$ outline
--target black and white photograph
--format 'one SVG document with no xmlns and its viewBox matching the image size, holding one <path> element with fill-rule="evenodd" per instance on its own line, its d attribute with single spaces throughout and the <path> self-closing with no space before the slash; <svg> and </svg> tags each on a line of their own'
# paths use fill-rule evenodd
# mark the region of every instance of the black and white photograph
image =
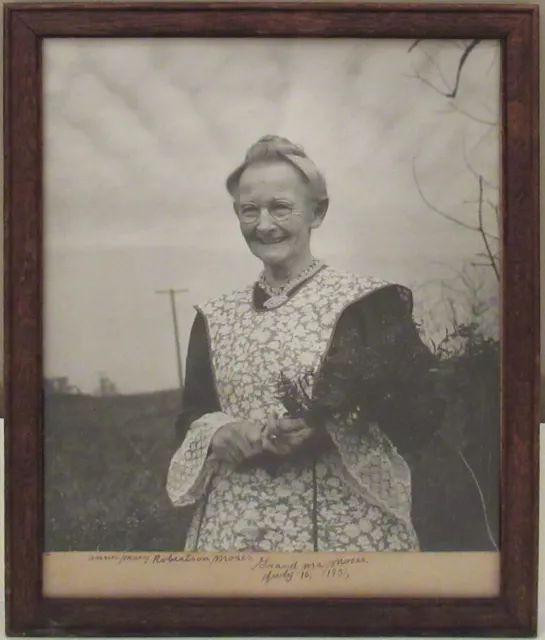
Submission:
<svg viewBox="0 0 545 640">
<path fill-rule="evenodd" d="M 213 38 L 83 39 L 46 40 L 43 51 L 44 157 L 44 325 L 45 551 L 245 552 L 499 552 L 500 474 L 500 237 L 501 175 L 500 44 L 493 40 Z"/>
</svg>

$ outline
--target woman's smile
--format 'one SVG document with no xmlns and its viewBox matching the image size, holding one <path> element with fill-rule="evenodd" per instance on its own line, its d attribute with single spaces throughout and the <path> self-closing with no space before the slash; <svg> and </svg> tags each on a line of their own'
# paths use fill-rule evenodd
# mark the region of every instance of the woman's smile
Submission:
<svg viewBox="0 0 545 640">
<path fill-rule="evenodd" d="M 250 248 L 255 255 L 266 263 L 282 264 L 288 258 L 292 252 L 290 238 L 287 234 L 277 237 L 273 236 L 263 237 L 253 234 L 251 238 L 248 238 L 248 243 Z"/>
<path fill-rule="evenodd" d="M 278 244 L 283 242 L 289 238 L 287 236 L 277 237 L 270 237 L 264 238 L 259 236 L 255 236 L 255 240 L 260 243 L 266 245 Z"/>
</svg>

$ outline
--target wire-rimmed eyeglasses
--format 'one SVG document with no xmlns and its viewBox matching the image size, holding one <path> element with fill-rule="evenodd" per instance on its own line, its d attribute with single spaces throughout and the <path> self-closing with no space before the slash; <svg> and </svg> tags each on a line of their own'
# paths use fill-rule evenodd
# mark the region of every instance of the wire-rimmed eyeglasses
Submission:
<svg viewBox="0 0 545 640">
<path fill-rule="evenodd" d="M 237 215 L 242 222 L 249 224 L 255 224 L 260 218 L 264 211 L 276 222 L 282 222 L 288 220 L 291 216 L 300 214 L 291 203 L 283 202 L 274 202 L 267 206 L 260 207 L 254 204 L 242 204 L 237 207 Z"/>
</svg>

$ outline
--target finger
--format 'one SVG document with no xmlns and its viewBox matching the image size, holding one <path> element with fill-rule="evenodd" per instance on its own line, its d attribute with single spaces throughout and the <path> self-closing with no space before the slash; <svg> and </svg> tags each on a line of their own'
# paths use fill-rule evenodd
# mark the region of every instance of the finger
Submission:
<svg viewBox="0 0 545 640">
<path fill-rule="evenodd" d="M 261 436 L 262 446 L 268 450 L 275 450 L 276 428 L 276 419 L 275 414 L 269 414 L 266 419 L 266 423 L 261 432 Z"/>
<path fill-rule="evenodd" d="M 250 457 L 254 454 L 255 450 L 255 446 L 245 435 L 241 433 L 237 433 L 233 439 L 233 447 L 235 450 L 237 457 L 242 460 Z"/>
<path fill-rule="evenodd" d="M 243 459 L 243 457 L 241 453 L 237 448 L 232 446 L 228 451 L 227 454 L 226 458 L 229 463 L 234 465 L 238 465 Z"/>
<path fill-rule="evenodd" d="M 240 458 L 240 454 L 238 441 L 239 437 L 237 431 L 231 430 L 227 437 L 225 437 L 221 443 L 221 450 L 225 459 L 231 462 L 236 462 Z"/>
<path fill-rule="evenodd" d="M 308 427 L 304 419 L 300 418 L 280 418 L 276 423 L 276 428 L 281 431 L 285 433 L 293 431 L 297 431 Z"/>
<path fill-rule="evenodd" d="M 293 438 L 304 438 L 309 436 L 313 431 L 313 430 L 305 427 L 300 429 L 295 430 L 278 432 L 279 439 L 282 441 L 289 441 Z"/>
<path fill-rule="evenodd" d="M 312 432 L 312 430 L 305 428 L 289 431 L 284 431 L 278 432 L 278 440 L 281 442 L 290 442 L 294 438 L 296 439 L 308 437 Z"/>
<path fill-rule="evenodd" d="M 264 451 L 268 451 L 274 454 L 278 454 L 278 452 L 277 448 L 269 439 L 265 438 L 264 437 L 262 444 L 262 448 Z"/>
<path fill-rule="evenodd" d="M 284 440 L 278 439 L 265 439 L 263 446 L 263 450 L 269 451 L 277 455 L 283 455 L 288 452 L 291 448 L 289 444 Z"/>
<path fill-rule="evenodd" d="M 284 432 L 282 433 L 283 437 L 289 437 L 292 435 L 310 434 L 315 432 L 315 429 L 305 424 L 305 425 L 299 428 L 291 430 L 291 431 Z"/>
<path fill-rule="evenodd" d="M 262 446 L 264 450 L 269 451 L 275 454 L 280 454 L 281 452 L 282 442 L 276 433 L 272 432 L 269 434 L 264 434 Z"/>
<path fill-rule="evenodd" d="M 281 437 L 282 442 L 293 443 L 300 442 L 306 440 L 314 434 L 314 430 L 308 426 L 297 430 L 286 432 L 282 432 Z"/>
<path fill-rule="evenodd" d="M 219 460 L 224 461 L 222 462 L 233 463 L 234 461 L 234 457 L 232 453 L 229 449 L 225 448 L 223 448 L 215 454 Z"/>
<path fill-rule="evenodd" d="M 290 443 L 282 442 L 284 443 L 280 444 L 276 447 L 276 454 L 280 456 L 285 456 L 293 452 L 293 447 Z"/>
<path fill-rule="evenodd" d="M 296 448 L 300 446 L 305 443 L 308 439 L 309 435 L 299 435 L 291 437 L 290 438 L 288 442 L 286 444 L 292 448 Z"/>
<path fill-rule="evenodd" d="M 232 444 L 231 440 L 223 441 L 217 451 L 219 456 L 224 460 L 228 462 L 233 462 L 235 458 L 236 454 L 236 448 Z"/>
<path fill-rule="evenodd" d="M 242 440 L 238 446 L 238 451 L 243 460 L 251 457 L 255 452 L 255 448 L 248 440 Z"/>
<path fill-rule="evenodd" d="M 253 448 L 257 447 L 261 444 L 262 436 L 262 429 L 261 425 L 257 422 L 251 422 L 247 431 L 247 438 Z"/>
</svg>

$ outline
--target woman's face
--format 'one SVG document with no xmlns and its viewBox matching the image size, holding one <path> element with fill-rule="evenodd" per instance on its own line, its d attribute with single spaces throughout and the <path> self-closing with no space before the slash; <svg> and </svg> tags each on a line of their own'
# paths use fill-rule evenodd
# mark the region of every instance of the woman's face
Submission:
<svg viewBox="0 0 545 640">
<path fill-rule="evenodd" d="M 277 266 L 295 264 L 297 260 L 308 255 L 311 229 L 319 227 L 325 212 L 318 211 L 307 183 L 297 169 L 287 162 L 279 161 L 270 161 L 248 166 L 241 175 L 236 196 L 235 209 L 239 218 L 241 230 L 252 253 L 266 264 Z"/>
</svg>

